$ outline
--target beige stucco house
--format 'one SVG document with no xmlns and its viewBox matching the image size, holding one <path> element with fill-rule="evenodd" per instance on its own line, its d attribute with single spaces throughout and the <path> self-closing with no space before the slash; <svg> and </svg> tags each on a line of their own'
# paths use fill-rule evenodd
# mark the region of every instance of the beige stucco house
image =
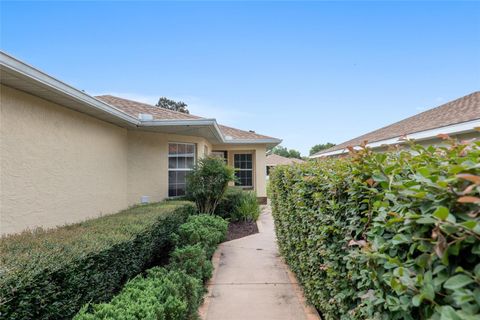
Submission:
<svg viewBox="0 0 480 320">
<path fill-rule="evenodd" d="M 220 125 L 214 120 L 172 111 L 117 97 L 105 96 L 93 97 L 48 75 L 0 51 L 0 234 L 19 232 L 27 228 L 52 227 L 118 211 L 135 204 L 183 195 L 185 191 L 185 176 L 199 158 L 211 153 L 224 157 L 228 163 L 235 168 L 239 187 L 255 190 L 259 199 L 266 199 L 266 149 L 280 143 L 279 139 Z"/>
<path fill-rule="evenodd" d="M 445 134 L 459 140 L 480 139 L 480 92 L 477 91 L 439 106 L 392 124 L 360 136 L 314 154 L 310 158 L 318 158 L 337 156 L 348 153 L 348 147 L 357 148 L 361 145 L 366 145 L 376 151 L 384 151 L 393 145 L 405 146 L 406 139 L 414 140 L 418 143 L 424 145 L 437 145 L 445 142 L 440 136 Z"/>
</svg>

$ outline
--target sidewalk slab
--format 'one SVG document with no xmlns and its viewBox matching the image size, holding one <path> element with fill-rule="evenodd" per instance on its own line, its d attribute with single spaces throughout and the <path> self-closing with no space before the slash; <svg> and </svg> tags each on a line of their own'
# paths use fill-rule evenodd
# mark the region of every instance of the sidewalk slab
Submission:
<svg viewBox="0 0 480 320">
<path fill-rule="evenodd" d="M 203 320 L 239 320 L 243 319 L 256 320 L 320 320 L 314 308 L 306 305 L 303 293 L 294 276 L 283 261 L 279 254 L 274 231 L 274 225 L 269 206 L 265 206 L 258 221 L 259 233 L 221 244 L 215 253 L 213 260 L 215 268 L 214 275 L 208 285 L 208 293 L 200 310 L 200 315 Z"/>
</svg>

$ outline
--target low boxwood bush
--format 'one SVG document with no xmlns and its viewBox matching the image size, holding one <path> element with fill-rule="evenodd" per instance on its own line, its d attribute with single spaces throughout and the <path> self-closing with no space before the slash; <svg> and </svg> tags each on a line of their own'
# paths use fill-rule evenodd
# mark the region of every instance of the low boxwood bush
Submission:
<svg viewBox="0 0 480 320">
<path fill-rule="evenodd" d="M 181 271 L 169 270 L 160 267 L 156 267 L 147 271 L 145 276 L 138 276 L 127 283 L 119 295 L 114 297 L 111 302 L 99 304 L 92 306 L 86 305 L 74 318 L 74 320 L 118 319 L 173 320 L 181 320 L 194 319 L 201 301 L 204 290 L 203 285 L 200 280 Z"/>
<path fill-rule="evenodd" d="M 326 159 L 301 165 L 280 167 L 273 171 L 270 178 L 273 212 L 277 236 L 281 252 L 303 286 L 310 302 L 328 319 L 480 319 L 480 142 L 460 143 L 451 140 L 446 146 L 426 147 L 412 144 L 408 150 L 374 153 L 367 149 L 352 152 L 349 157 L 338 159 Z"/>
<path fill-rule="evenodd" d="M 195 212 L 195 206 L 189 202 L 166 202 L 135 207 L 115 214 L 51 230 L 37 230 L 0 238 L 0 245 L 2 252 L 0 259 L 0 317 L 8 319 L 70 319 L 86 302 L 98 302 L 110 300 L 126 281 L 144 270 L 157 260 L 167 258 L 172 247 L 171 236 L 188 217 Z"/>
<path fill-rule="evenodd" d="M 139 320 L 143 319 L 174 320 L 180 320 L 197 319 L 197 311 L 203 298 L 204 289 L 203 285 L 212 273 L 212 265 L 206 252 L 205 247 L 210 251 L 215 249 L 219 242 L 226 236 L 226 223 L 222 218 L 209 215 L 191 216 L 187 222 L 180 226 L 178 235 L 174 236 L 176 243 L 186 245 L 178 247 L 172 252 L 169 264 L 164 268 L 155 267 L 147 271 L 145 277 L 139 276 L 127 283 L 121 292 L 108 303 L 93 305 L 86 305 L 74 319 L 79 320 L 122 319 Z M 186 233 L 194 228 L 196 232 L 192 237 Z"/>
<path fill-rule="evenodd" d="M 227 232 L 228 224 L 225 220 L 217 216 L 206 214 L 199 214 L 188 218 L 187 222 L 180 226 L 176 238 L 176 242 L 179 247 L 199 244 L 206 252 L 208 259 L 210 259 L 214 252 L 218 244 L 224 240 Z"/>
<path fill-rule="evenodd" d="M 200 243 L 195 245 L 188 245 L 184 247 L 177 248 L 172 252 L 169 265 L 169 268 L 173 270 L 179 270 L 183 271 L 187 274 L 192 276 L 205 282 L 212 276 L 213 267 L 211 262 L 208 258 L 204 249 Z"/>
</svg>

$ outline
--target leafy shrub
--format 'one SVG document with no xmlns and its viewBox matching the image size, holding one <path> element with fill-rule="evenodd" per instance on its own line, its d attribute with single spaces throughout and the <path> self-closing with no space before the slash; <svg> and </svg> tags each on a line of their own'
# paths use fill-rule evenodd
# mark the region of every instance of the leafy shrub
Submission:
<svg viewBox="0 0 480 320">
<path fill-rule="evenodd" d="M 179 227 L 176 239 L 177 244 L 179 247 L 199 244 L 205 251 L 209 259 L 212 256 L 218 244 L 224 240 L 227 232 L 228 224 L 225 220 L 220 217 L 206 214 L 200 214 L 188 218 L 187 222 L 183 224 Z"/>
<path fill-rule="evenodd" d="M 78 320 L 115 319 L 178 320 L 194 319 L 198 308 L 202 300 L 202 296 L 204 289 L 200 280 L 185 273 L 186 272 L 173 270 L 169 271 L 164 268 L 156 267 L 147 271 L 146 277 L 138 276 L 127 283 L 119 294 L 113 298 L 111 302 L 84 307 L 73 319 Z"/>
<path fill-rule="evenodd" d="M 231 217 L 233 221 L 256 221 L 260 214 L 260 208 L 255 192 L 243 192 L 242 196 L 232 212 Z"/>
<path fill-rule="evenodd" d="M 304 287 L 308 300 L 321 311 L 326 319 L 478 319 L 480 315 L 480 142 L 468 143 L 451 142 L 449 146 L 433 147 L 411 146 L 409 151 L 374 153 L 368 150 L 357 151 L 346 159 L 324 159 L 315 163 L 277 168 L 270 177 L 273 211 L 277 235 L 282 253 Z"/>
<path fill-rule="evenodd" d="M 199 212 L 209 214 L 213 214 L 218 204 L 222 198 L 227 188 L 229 182 L 234 180 L 234 169 L 226 165 L 223 159 L 221 159 L 214 157 L 206 157 L 199 160 L 198 165 L 187 176 L 187 188 L 186 192 L 188 197 L 195 201 Z"/>
<path fill-rule="evenodd" d="M 205 250 L 199 243 L 195 245 L 188 245 L 184 247 L 177 248 L 172 252 L 169 265 L 169 268 L 173 270 L 181 270 L 187 274 L 192 276 L 205 282 L 212 276 L 213 267 L 211 261 L 207 258 Z"/>
<path fill-rule="evenodd" d="M 219 203 L 215 211 L 215 214 L 220 216 L 224 218 L 231 218 L 231 214 L 235 211 L 235 209 L 240 203 L 244 196 L 245 191 L 243 189 L 236 187 L 229 187 L 226 191 Z"/>
<path fill-rule="evenodd" d="M 71 318 L 85 303 L 107 301 L 120 289 L 124 282 L 147 268 L 156 260 L 167 257 L 172 246 L 171 236 L 195 209 L 192 203 L 185 202 L 167 202 L 135 207 L 115 214 L 51 230 L 37 230 L 0 238 L 1 255 L 0 260 L 0 313 L 2 317 L 10 319 L 48 319 Z"/>
<path fill-rule="evenodd" d="M 93 305 L 86 305 L 77 315 L 74 319 L 79 320 L 114 319 L 145 319 L 178 320 L 197 319 L 197 310 L 203 298 L 204 287 L 203 283 L 211 277 L 213 268 L 205 249 L 214 250 L 216 246 L 225 236 L 227 224 L 222 218 L 204 214 L 197 216 L 191 216 L 188 221 L 180 226 L 178 235 L 174 237 L 179 244 L 187 244 L 183 247 L 178 247 L 171 253 L 170 262 L 166 268 L 156 267 L 148 270 L 145 277 L 138 276 L 126 284 L 122 291 L 108 303 Z M 192 236 L 187 233 L 193 229 L 200 230 Z M 208 237 L 207 232 L 213 235 Z"/>
</svg>

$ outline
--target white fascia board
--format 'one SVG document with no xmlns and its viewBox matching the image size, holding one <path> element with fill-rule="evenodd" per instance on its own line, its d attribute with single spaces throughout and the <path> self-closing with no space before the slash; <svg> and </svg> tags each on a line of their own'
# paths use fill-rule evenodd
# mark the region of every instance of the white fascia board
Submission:
<svg viewBox="0 0 480 320">
<path fill-rule="evenodd" d="M 105 112 L 124 120 L 133 125 L 137 125 L 140 121 L 124 112 L 109 105 L 61 81 L 56 79 L 41 71 L 1 51 L 0 52 L 0 65 L 13 72 L 20 74 L 41 84 L 51 89 L 51 90 L 59 92 L 71 98 L 81 102 L 92 108 Z"/>
<path fill-rule="evenodd" d="M 400 144 L 405 143 L 404 139 L 419 141 L 431 139 L 436 138 L 440 134 L 445 134 L 449 135 L 454 134 L 459 134 L 471 132 L 475 131 L 475 128 L 480 127 L 480 119 L 474 120 L 452 125 L 437 128 L 418 132 L 407 135 L 403 137 L 396 137 L 388 139 L 378 141 L 366 144 L 368 148 L 377 148 L 381 146 L 386 145 Z M 308 158 L 318 158 L 342 154 L 349 152 L 346 148 L 342 149 L 311 156 Z M 354 149 L 361 149 L 357 146 L 354 146 Z"/>
</svg>

